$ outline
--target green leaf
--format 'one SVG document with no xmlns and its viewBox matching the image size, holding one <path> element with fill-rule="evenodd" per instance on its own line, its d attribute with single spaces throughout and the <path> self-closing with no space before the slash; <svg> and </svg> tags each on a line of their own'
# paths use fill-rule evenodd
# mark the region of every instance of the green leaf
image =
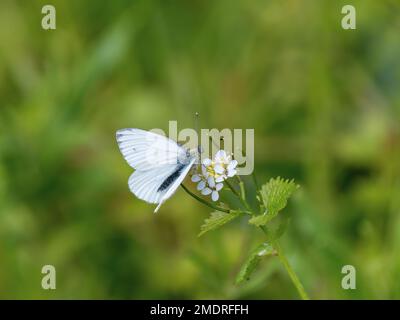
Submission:
<svg viewBox="0 0 400 320">
<path fill-rule="evenodd" d="M 230 213 L 226 213 L 218 211 L 214 211 L 216 212 L 212 212 L 210 217 L 205 220 L 203 225 L 201 227 L 201 231 L 198 236 L 200 237 L 201 236 L 207 232 L 216 229 L 229 222 L 238 216 L 239 216 L 240 212 L 238 211 L 233 211 Z"/>
<path fill-rule="evenodd" d="M 262 202 L 265 209 L 264 214 L 256 216 L 249 220 L 249 223 L 253 224 L 257 226 L 261 226 L 267 224 L 271 220 L 276 217 L 279 212 L 287 205 L 287 201 L 290 196 L 298 187 L 293 180 L 286 180 L 279 177 L 271 180 L 267 183 L 262 186 L 260 192 Z"/>
<path fill-rule="evenodd" d="M 283 214 L 281 219 L 276 219 L 273 221 L 267 226 L 263 226 L 263 228 L 266 233 L 266 237 L 268 241 L 272 242 L 277 240 L 283 235 L 286 230 L 290 220 L 290 216 L 289 216 L 285 214 L 284 216 Z M 280 221 L 275 221 L 278 220 Z"/>
<path fill-rule="evenodd" d="M 275 216 L 264 214 L 262 215 L 258 215 L 254 217 L 249 220 L 249 223 L 254 225 L 258 227 L 259 226 L 261 226 L 266 224 Z"/>
<path fill-rule="evenodd" d="M 236 284 L 239 284 L 246 280 L 249 280 L 250 277 L 253 272 L 256 268 L 261 258 L 272 254 L 275 252 L 273 248 L 269 243 L 265 242 L 257 247 L 251 254 L 243 265 L 236 278 Z"/>
</svg>

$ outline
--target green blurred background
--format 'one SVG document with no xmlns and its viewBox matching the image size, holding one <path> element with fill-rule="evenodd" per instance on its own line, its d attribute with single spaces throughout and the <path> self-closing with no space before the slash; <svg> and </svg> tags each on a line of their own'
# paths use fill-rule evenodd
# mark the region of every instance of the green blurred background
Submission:
<svg viewBox="0 0 400 320">
<path fill-rule="evenodd" d="M 255 171 L 261 182 L 278 175 L 296 180 L 301 186 L 286 211 L 292 214 L 291 224 L 281 241 L 289 259 L 313 299 L 367 299 L 400 298 L 400 58 L 400 2 L 396 0 L 354 0 L 350 1 L 314 0 L 127 1 L 27 1 L 1 0 L 0 10 L 0 298 L 95 298 L 164 299 L 168 298 L 267 299 L 298 298 L 296 291 L 277 259 L 265 259 L 249 282 L 241 286 L 234 286 L 235 274 L 251 249 L 263 240 L 263 235 L 244 220 L 231 223 L 198 239 L 199 227 L 211 211 L 179 190 L 154 216 L 153 206 L 136 199 L 128 190 L 127 179 L 132 171 L 120 154 L 115 139 L 116 129 L 128 127 L 168 129 L 168 120 L 177 120 L 180 128 L 193 127 L 193 114 L 200 111 L 202 128 L 255 128 Z M 41 28 L 41 7 L 52 3 L 57 9 L 57 30 L 46 31 Z M 55 265 L 57 272 L 57 289 L 46 291 L 41 288 L 41 267 L 46 264 Z M 341 7 L 351 3 L 357 8 L 357 30 L 342 30 Z M 357 272 L 357 290 L 341 289 L 342 265 L 355 265 Z"/>
</svg>

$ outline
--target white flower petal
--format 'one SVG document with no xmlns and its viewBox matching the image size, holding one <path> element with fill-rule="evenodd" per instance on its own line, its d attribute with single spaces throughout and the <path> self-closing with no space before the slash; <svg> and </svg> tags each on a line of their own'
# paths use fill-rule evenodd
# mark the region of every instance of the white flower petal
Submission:
<svg viewBox="0 0 400 320">
<path fill-rule="evenodd" d="M 209 188 L 207 187 L 205 188 L 200 192 L 204 195 L 208 195 L 213 192 L 212 191 L 210 188 Z"/>
<path fill-rule="evenodd" d="M 214 202 L 218 200 L 219 199 L 219 195 L 217 191 L 213 191 L 211 197 Z"/>
<path fill-rule="evenodd" d="M 233 169 L 234 170 L 228 170 L 228 174 L 227 172 L 228 177 L 234 177 L 232 176 L 236 175 L 237 171 Z"/>
<path fill-rule="evenodd" d="M 214 158 L 216 162 L 224 162 L 224 160 L 225 160 L 227 156 L 226 157 L 226 152 L 224 150 L 220 150 L 216 153 Z"/>
<path fill-rule="evenodd" d="M 227 169 L 228 171 L 233 169 L 236 168 L 236 167 L 238 163 L 236 160 L 233 160 L 228 164 Z"/>
<path fill-rule="evenodd" d="M 197 190 L 199 190 L 199 191 L 204 189 L 206 185 L 205 181 L 200 181 L 197 186 Z"/>
<path fill-rule="evenodd" d="M 223 183 L 218 183 L 218 185 L 217 183 L 215 187 L 216 191 L 220 191 L 223 187 Z"/>
<path fill-rule="evenodd" d="M 209 174 L 207 171 L 207 168 L 204 166 L 201 167 L 202 171 L 202 175 L 207 178 Z"/>
<path fill-rule="evenodd" d="M 208 176 L 207 182 L 209 186 L 209 187 L 214 188 L 215 184 L 214 178 L 211 176 L 209 178 Z"/>
<path fill-rule="evenodd" d="M 216 165 L 215 165 L 214 169 L 215 173 L 220 174 L 224 173 L 225 170 L 222 165 L 218 164 Z"/>
<path fill-rule="evenodd" d="M 220 183 L 220 182 L 224 181 L 224 176 L 219 176 L 215 178 L 216 183 Z"/>
<path fill-rule="evenodd" d="M 210 166 L 212 164 L 212 160 L 208 158 L 207 158 L 203 160 L 202 163 L 204 166 Z"/>
<path fill-rule="evenodd" d="M 201 178 L 198 174 L 196 174 L 192 176 L 191 179 L 192 182 L 198 182 L 202 179 Z"/>
</svg>

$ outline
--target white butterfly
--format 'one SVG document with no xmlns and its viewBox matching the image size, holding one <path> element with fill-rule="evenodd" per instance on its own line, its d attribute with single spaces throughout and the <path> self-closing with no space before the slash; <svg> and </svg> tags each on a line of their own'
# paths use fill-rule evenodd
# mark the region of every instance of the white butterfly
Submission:
<svg viewBox="0 0 400 320">
<path fill-rule="evenodd" d="M 131 192 L 141 199 L 149 203 L 153 203 L 158 204 L 154 212 L 157 212 L 163 202 L 172 196 L 184 179 L 198 158 L 198 153 L 194 150 L 189 150 L 179 145 L 174 141 L 163 136 L 152 132 L 134 128 L 117 130 L 116 137 L 120 150 L 128 164 L 135 170 L 128 180 L 128 184 Z"/>
</svg>

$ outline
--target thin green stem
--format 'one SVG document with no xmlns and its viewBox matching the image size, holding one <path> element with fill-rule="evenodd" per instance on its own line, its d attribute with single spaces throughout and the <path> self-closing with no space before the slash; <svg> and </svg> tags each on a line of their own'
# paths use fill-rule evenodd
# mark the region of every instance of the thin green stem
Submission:
<svg viewBox="0 0 400 320">
<path fill-rule="evenodd" d="M 297 290 L 300 296 L 304 300 L 310 300 L 302 284 L 294 271 L 290 265 L 280 245 L 277 241 L 271 241 L 271 244 L 277 253 L 279 259 L 282 264 L 286 270 L 293 284 Z M 238 176 L 239 185 L 241 192 L 240 194 L 228 180 L 225 180 L 225 182 L 233 193 L 235 194 L 248 211 L 241 211 L 244 213 L 250 214 L 254 214 L 246 199 L 244 185 Z M 203 204 L 215 210 L 230 213 L 232 212 L 232 210 L 223 208 L 210 203 L 199 197 L 193 193 L 181 183 L 182 188 L 191 196 Z M 262 226 L 260 227 L 262 231 L 268 236 L 267 230 Z M 256 186 L 258 193 L 258 185 L 255 177 L 253 174 L 253 179 Z"/>
<path fill-rule="evenodd" d="M 238 192 L 228 180 L 225 180 L 225 182 L 231 190 L 238 198 L 246 209 L 252 213 L 252 209 L 251 208 L 245 199 L 241 197 L 241 196 Z"/>
<path fill-rule="evenodd" d="M 255 173 L 254 168 L 253 171 L 251 175 L 256 189 L 257 193 L 259 192 L 259 186 Z"/>
<path fill-rule="evenodd" d="M 240 193 L 243 200 L 246 201 L 246 196 L 245 187 L 243 182 L 241 178 L 239 177 L 241 176 L 236 175 L 236 178 L 238 182 L 240 189 Z"/>
<path fill-rule="evenodd" d="M 193 193 L 183 184 L 181 184 L 182 187 L 187 193 L 198 201 L 207 206 L 215 210 L 224 212 L 229 213 L 231 213 L 232 210 L 220 207 L 208 202 L 205 200 L 199 197 Z"/>
<path fill-rule="evenodd" d="M 256 175 L 255 174 L 255 170 L 253 169 L 252 175 L 251 173 L 252 178 L 256 191 L 258 201 L 259 205 L 259 211 L 261 215 L 263 212 L 262 197 L 260 191 L 259 186 Z"/>
<path fill-rule="evenodd" d="M 300 296 L 303 300 L 308 300 L 310 299 L 307 294 L 302 284 L 294 271 L 290 265 L 289 262 L 284 254 L 282 249 L 280 245 L 277 241 L 272 241 L 271 244 L 276 251 L 280 260 L 282 264 L 285 268 L 287 272 L 298 292 Z M 261 226 L 262 231 L 266 234 L 266 230 Z"/>
<path fill-rule="evenodd" d="M 228 180 L 223 181 L 227 184 L 230 189 L 235 195 L 236 196 L 240 198 L 241 198 L 238 192 Z"/>
</svg>

